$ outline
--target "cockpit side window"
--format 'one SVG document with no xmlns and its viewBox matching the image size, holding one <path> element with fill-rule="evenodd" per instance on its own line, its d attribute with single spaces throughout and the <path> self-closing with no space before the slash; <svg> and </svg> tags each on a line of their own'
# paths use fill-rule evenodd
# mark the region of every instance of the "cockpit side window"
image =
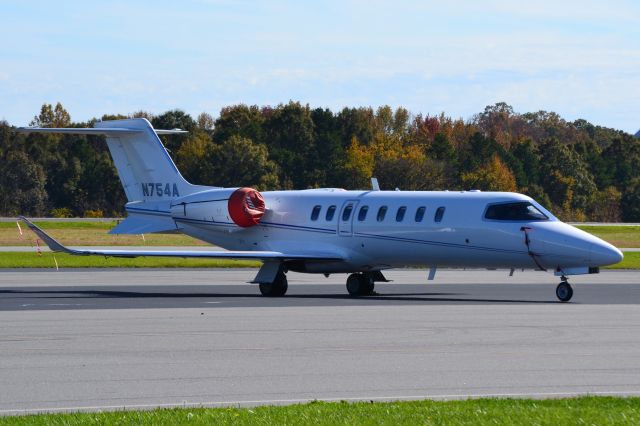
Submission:
<svg viewBox="0 0 640 426">
<path fill-rule="evenodd" d="M 538 221 L 549 220 L 549 218 L 530 202 L 523 201 L 521 202 L 517 202 L 494 204 L 487 207 L 485 214 L 485 219 L 507 221 Z"/>
<path fill-rule="evenodd" d="M 441 222 L 443 218 L 445 211 L 445 207 L 440 206 L 442 207 L 438 207 L 435 213 L 434 217 L 434 221 L 437 222 Z"/>
</svg>

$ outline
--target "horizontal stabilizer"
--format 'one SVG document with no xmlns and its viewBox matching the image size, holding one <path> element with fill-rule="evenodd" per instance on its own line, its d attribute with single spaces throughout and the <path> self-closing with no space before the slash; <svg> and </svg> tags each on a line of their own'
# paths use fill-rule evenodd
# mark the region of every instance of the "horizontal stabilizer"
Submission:
<svg viewBox="0 0 640 426">
<path fill-rule="evenodd" d="M 119 128 L 115 127 L 107 128 L 54 128 L 32 127 L 21 127 L 16 129 L 17 132 L 24 133 L 39 133 L 62 134 L 95 135 L 115 136 L 120 135 L 130 135 L 138 133 L 143 133 L 144 129 L 128 128 Z M 189 132 L 183 130 L 177 129 L 166 130 L 160 129 L 154 129 L 155 133 L 159 135 L 185 134 Z"/>
<path fill-rule="evenodd" d="M 21 127 L 16 129 L 17 132 L 24 133 L 40 133 L 63 134 L 93 135 L 128 135 L 145 132 L 141 129 L 117 128 L 53 128 L 31 127 Z"/>
<path fill-rule="evenodd" d="M 308 260 L 334 262 L 345 260 L 342 257 L 326 253 L 301 253 L 291 254 L 273 251 L 180 251 L 136 250 L 89 250 L 71 249 L 61 244 L 38 227 L 26 218 L 21 216 L 20 219 L 42 240 L 47 244 L 52 251 L 84 256 L 95 255 L 110 257 L 122 257 L 129 258 L 145 256 L 154 257 L 210 258 L 242 259 L 269 260 L 275 259 L 280 261 L 297 260 Z"/>
</svg>

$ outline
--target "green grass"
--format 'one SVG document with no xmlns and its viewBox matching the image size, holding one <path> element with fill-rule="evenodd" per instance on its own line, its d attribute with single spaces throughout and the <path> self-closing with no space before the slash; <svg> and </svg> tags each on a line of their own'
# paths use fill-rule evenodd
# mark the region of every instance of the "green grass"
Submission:
<svg viewBox="0 0 640 426">
<path fill-rule="evenodd" d="M 624 252 L 624 257 L 623 261 L 617 264 L 605 267 L 605 269 L 640 269 L 640 252 Z"/>
<path fill-rule="evenodd" d="M 54 258 L 54 254 L 50 252 L 43 252 L 41 256 L 34 252 L 25 253 L 19 252 L 0 252 L 0 268 L 55 268 L 55 260 L 60 268 L 110 268 L 114 267 L 127 268 L 172 268 L 176 267 L 195 268 L 226 268 L 259 267 L 261 262 L 248 260 L 209 259 L 156 257 L 125 258 L 94 256 L 74 256 L 62 253 L 56 253 Z"/>
<path fill-rule="evenodd" d="M 109 230 L 117 225 L 117 221 L 97 222 L 83 221 L 79 218 L 78 221 L 35 221 L 34 223 L 44 229 L 86 229 Z M 0 229 L 15 229 L 17 228 L 16 224 L 17 218 L 16 221 L 6 222 L 0 222 Z M 21 220 L 20 224 L 25 230 L 27 227 Z"/>
<path fill-rule="evenodd" d="M 620 248 L 636 247 L 640 247 L 640 226 L 628 226 L 622 225 L 620 226 L 578 226 L 578 228 L 590 233 Z"/>
<path fill-rule="evenodd" d="M 117 222 L 35 222 L 44 230 L 63 244 L 75 246 L 125 246 L 138 245 L 161 246 L 201 246 L 208 245 L 204 242 L 181 234 L 145 234 L 144 237 L 140 235 L 112 235 L 107 233 L 115 226 Z M 36 237 L 25 225 L 20 223 L 24 235 L 20 235 L 15 222 L 0 222 L 0 246 L 31 246 Z"/>
<path fill-rule="evenodd" d="M 88 222 L 79 220 L 71 222 L 35 222 L 63 244 L 95 246 L 103 245 L 116 246 L 136 245 L 179 246 L 207 245 L 205 243 L 187 236 L 178 234 L 145 234 L 144 239 L 138 235 L 111 235 L 107 232 L 117 225 L 116 221 L 107 222 Z M 577 226 L 581 229 L 607 241 L 619 248 L 640 247 L 640 226 L 619 225 L 621 226 Z M 0 222 L 0 245 L 7 246 L 29 246 L 33 240 L 31 233 L 21 224 L 25 236 L 20 238 L 15 222 Z"/>
<path fill-rule="evenodd" d="M 640 425 L 640 398 L 590 397 L 541 400 L 517 399 L 484 399 L 453 401 L 360 402 L 355 403 L 339 402 L 332 403 L 320 402 L 283 406 L 263 406 L 251 408 L 197 408 L 161 409 L 146 411 L 127 411 L 88 413 L 46 414 L 0 418 L 0 425 L 138 425 L 142 424 L 165 425 L 215 425 L 222 424 L 245 425 L 429 425 Z"/>
</svg>

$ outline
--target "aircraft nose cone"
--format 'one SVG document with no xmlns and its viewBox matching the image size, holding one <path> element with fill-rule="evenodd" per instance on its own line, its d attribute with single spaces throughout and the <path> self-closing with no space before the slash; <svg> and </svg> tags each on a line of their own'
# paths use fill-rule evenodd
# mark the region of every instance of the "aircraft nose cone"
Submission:
<svg viewBox="0 0 640 426">
<path fill-rule="evenodd" d="M 592 244 L 591 249 L 591 258 L 592 262 L 598 266 L 602 266 L 615 264 L 621 262 L 623 259 L 623 255 L 621 251 L 615 247 L 607 243 L 601 244 Z"/>
</svg>

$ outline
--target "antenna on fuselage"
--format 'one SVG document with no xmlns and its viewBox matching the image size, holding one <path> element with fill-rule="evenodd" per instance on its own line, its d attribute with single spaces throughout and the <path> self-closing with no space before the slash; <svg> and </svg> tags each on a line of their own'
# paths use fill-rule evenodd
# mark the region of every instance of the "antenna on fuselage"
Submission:
<svg viewBox="0 0 640 426">
<path fill-rule="evenodd" d="M 371 179 L 372 190 L 375 191 L 380 191 L 380 187 L 377 178 L 373 177 Z"/>
</svg>

